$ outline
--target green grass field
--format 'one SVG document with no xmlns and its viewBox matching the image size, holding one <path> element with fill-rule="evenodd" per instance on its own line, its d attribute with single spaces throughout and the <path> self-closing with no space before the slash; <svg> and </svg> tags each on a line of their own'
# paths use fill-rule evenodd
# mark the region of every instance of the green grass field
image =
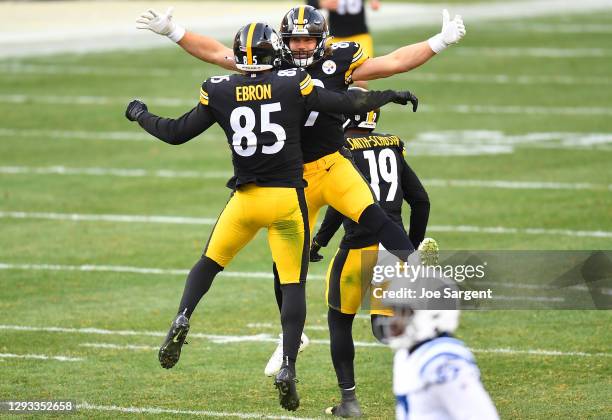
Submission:
<svg viewBox="0 0 612 420">
<path fill-rule="evenodd" d="M 197 260 L 212 228 L 211 222 L 178 224 L 168 221 L 66 220 L 67 215 L 168 216 L 215 219 L 230 193 L 223 185 L 231 164 L 226 142 L 218 126 L 184 146 L 172 147 L 148 137 L 122 116 L 130 98 L 142 97 L 158 115 L 179 116 L 197 102 L 200 83 L 208 76 L 224 73 L 173 48 L 155 50 L 54 56 L 0 61 L 0 314 L 0 400 L 69 399 L 83 405 L 79 418 L 130 418 L 135 413 L 107 411 L 111 406 L 201 411 L 203 416 L 241 415 L 284 416 L 270 379 L 262 374 L 280 328 L 271 279 L 245 274 L 269 272 L 271 258 L 262 233 L 226 269 L 236 275 L 219 277 L 192 318 L 192 336 L 178 366 L 168 372 L 158 366 L 156 350 L 175 312 L 184 282 L 184 272 Z M 466 40 L 409 74 L 371 83 L 371 88 L 409 88 L 420 97 L 422 108 L 416 115 L 392 105 L 383 111 L 380 130 L 397 134 L 407 142 L 408 162 L 426 183 L 432 203 L 429 235 L 437 238 L 443 249 L 612 249 L 612 55 L 610 31 L 586 30 L 612 24 L 612 13 L 469 25 Z M 509 353 L 475 352 L 486 385 L 503 419 L 610 418 L 612 319 L 610 311 L 500 311 L 464 313 L 458 335 L 475 349 L 513 349 Z M 298 360 L 302 404 L 296 417 L 321 417 L 324 408 L 339 399 L 328 348 L 322 277 L 339 237 L 324 252 L 325 260 L 309 268 L 307 333 L 315 341 Z M 391 375 L 392 352 L 382 347 L 359 346 L 355 360 L 359 394 L 367 418 L 388 419 L 394 415 Z M 375 33 L 379 53 L 423 39 L 438 27 Z M 355 339 L 372 343 L 368 319 L 356 319 Z M 26 359 L 19 355 L 70 356 L 74 361 Z M 525 353 L 531 350 L 558 351 L 560 355 Z M 239 340 L 234 342 L 197 334 L 217 335 Z M 139 273 L 126 267 L 162 270 Z M 490 233 L 492 227 L 507 228 L 501 233 Z M 468 186 L 457 181 L 477 181 Z M 473 227 L 464 233 L 458 226 Z"/>
</svg>

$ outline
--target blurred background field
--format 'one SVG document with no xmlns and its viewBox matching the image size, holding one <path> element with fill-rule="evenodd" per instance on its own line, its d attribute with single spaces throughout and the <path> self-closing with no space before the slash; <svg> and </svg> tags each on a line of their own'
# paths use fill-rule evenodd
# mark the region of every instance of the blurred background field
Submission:
<svg viewBox="0 0 612 420">
<path fill-rule="evenodd" d="M 265 235 L 259 234 L 217 280 L 192 319 L 192 336 L 179 365 L 169 372 L 159 368 L 155 352 L 177 307 L 186 271 L 196 261 L 230 192 L 223 186 L 232 169 L 226 142 L 219 127 L 178 148 L 156 141 L 123 118 L 126 103 L 135 96 L 144 99 L 154 113 L 177 117 L 197 103 L 201 81 L 224 71 L 202 63 L 156 35 L 136 33 L 133 20 L 150 5 L 165 11 L 166 2 L 0 2 L 7 24 L 0 29 L 0 211 L 0 399 L 74 399 L 80 404 L 82 418 L 133 416 L 125 408 L 177 410 L 210 417 L 256 415 L 283 416 L 270 380 L 262 373 L 279 331 Z M 377 55 L 425 39 L 438 31 L 439 10 L 444 6 L 463 15 L 468 32 L 464 41 L 413 72 L 370 83 L 372 88 L 408 88 L 419 96 L 421 105 L 416 115 L 395 105 L 383 110 L 379 129 L 399 135 L 407 143 L 407 160 L 427 186 L 432 204 L 429 234 L 445 249 L 611 249 L 612 234 L 612 4 L 594 1 L 579 3 L 552 0 L 547 14 L 542 2 L 451 2 L 411 6 L 383 1 L 381 9 L 399 7 L 388 20 L 371 14 Z M 486 384 L 503 418 L 604 418 L 610 414 L 612 318 L 609 311 L 508 311 L 464 314 L 459 336 L 474 349 Z M 324 251 L 325 261 L 310 266 L 307 332 L 315 341 L 300 357 L 298 368 L 303 404 L 295 416 L 315 418 L 338 397 L 328 348 L 322 278 L 340 236 Z M 391 351 L 374 345 L 367 318 L 356 320 L 358 393 L 368 418 L 392 419 Z M 176 20 L 228 40 L 240 24 L 262 14 L 275 23 L 292 3 L 264 2 L 251 12 L 252 2 L 176 2 Z M 416 11 L 400 23 L 396 11 Z"/>
</svg>

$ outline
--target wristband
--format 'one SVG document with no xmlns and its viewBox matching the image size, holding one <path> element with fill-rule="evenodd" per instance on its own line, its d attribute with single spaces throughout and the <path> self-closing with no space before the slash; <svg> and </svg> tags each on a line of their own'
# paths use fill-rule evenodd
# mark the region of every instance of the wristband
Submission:
<svg viewBox="0 0 612 420">
<path fill-rule="evenodd" d="M 175 26 L 173 30 L 167 35 L 173 42 L 178 43 L 184 36 L 186 32 L 184 28 L 179 25 L 174 24 L 176 25 Z"/>
<path fill-rule="evenodd" d="M 428 43 L 433 52 L 437 54 L 442 51 L 448 47 L 448 44 L 444 41 L 441 33 L 439 33 L 428 39 Z"/>
</svg>

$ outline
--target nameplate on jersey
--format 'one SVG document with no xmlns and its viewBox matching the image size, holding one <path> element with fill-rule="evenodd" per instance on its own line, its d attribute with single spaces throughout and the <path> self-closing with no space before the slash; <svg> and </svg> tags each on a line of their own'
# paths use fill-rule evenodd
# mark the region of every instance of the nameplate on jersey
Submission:
<svg viewBox="0 0 612 420">
<path fill-rule="evenodd" d="M 236 96 L 236 101 L 252 101 L 270 99 L 272 98 L 271 89 L 271 84 L 257 84 L 259 85 L 238 86 L 235 88 Z"/>
<path fill-rule="evenodd" d="M 350 150 L 366 149 L 374 147 L 394 147 L 392 146 L 400 147 L 400 139 L 396 136 L 368 136 L 366 137 L 348 138 L 347 140 Z"/>
</svg>

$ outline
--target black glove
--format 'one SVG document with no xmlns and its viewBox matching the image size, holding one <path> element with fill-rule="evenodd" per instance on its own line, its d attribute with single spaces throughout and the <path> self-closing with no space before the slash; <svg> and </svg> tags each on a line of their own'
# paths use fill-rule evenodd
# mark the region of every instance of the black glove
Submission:
<svg viewBox="0 0 612 420">
<path fill-rule="evenodd" d="M 323 256 L 318 252 L 321 248 L 321 246 L 317 244 L 315 240 L 313 240 L 312 243 L 310 250 L 310 259 L 309 257 L 310 262 L 318 262 L 322 260 Z"/>
<path fill-rule="evenodd" d="M 418 107 L 418 98 L 409 91 L 399 91 L 395 93 L 397 94 L 396 98 L 392 101 L 395 103 L 406 105 L 408 104 L 408 102 L 412 103 L 413 112 L 416 112 Z"/>
<path fill-rule="evenodd" d="M 134 99 L 130 102 L 127 107 L 125 114 L 126 118 L 131 121 L 137 121 L 143 112 L 147 111 L 148 109 L 145 103 L 139 100 Z"/>
</svg>

